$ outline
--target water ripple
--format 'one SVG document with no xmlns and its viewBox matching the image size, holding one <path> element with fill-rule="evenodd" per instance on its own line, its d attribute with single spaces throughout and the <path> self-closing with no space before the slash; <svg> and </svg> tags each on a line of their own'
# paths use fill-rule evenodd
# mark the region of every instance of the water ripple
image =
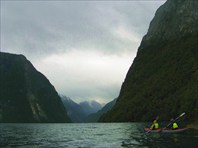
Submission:
<svg viewBox="0 0 198 148">
<path fill-rule="evenodd" d="M 119 148 L 123 147 L 130 148 L 148 148 L 152 147 L 157 148 L 182 147 L 197 148 L 198 142 L 198 133 L 195 131 L 190 131 L 186 133 L 176 134 L 159 134 L 157 133 L 145 134 L 142 129 L 146 125 L 142 123 L 91 123 L 89 124 L 0 124 L 0 147 L 3 148 L 11 147 L 26 148 L 36 147 L 47 148 L 45 147 L 54 148 L 63 148 L 67 147 L 72 148 L 94 148 Z"/>
</svg>

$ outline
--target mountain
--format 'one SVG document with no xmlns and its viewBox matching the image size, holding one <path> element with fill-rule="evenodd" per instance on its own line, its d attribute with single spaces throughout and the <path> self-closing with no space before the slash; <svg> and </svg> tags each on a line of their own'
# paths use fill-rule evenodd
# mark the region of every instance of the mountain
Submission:
<svg viewBox="0 0 198 148">
<path fill-rule="evenodd" d="M 84 111 L 82 107 L 78 104 L 69 98 L 65 96 L 60 97 L 62 98 L 62 101 L 64 105 L 67 109 L 67 114 L 70 118 L 72 121 L 72 122 L 76 123 L 80 123 L 84 122 L 84 121 L 87 116 Z"/>
<path fill-rule="evenodd" d="M 0 122 L 24 122 L 28 123 L 33 122 L 71 122 L 67 115 L 63 104 L 55 89 L 44 75 L 37 71 L 31 63 L 22 55 L 18 55 L 0 52 Z"/>
<path fill-rule="evenodd" d="M 102 108 L 102 105 L 99 103 L 95 101 L 87 102 L 89 101 L 82 101 L 84 102 L 80 102 L 80 104 L 79 104 L 82 108 L 84 111 L 84 112 L 86 115 L 87 116 L 98 111 Z"/>
<path fill-rule="evenodd" d="M 184 112 L 186 112 L 185 120 L 194 120 L 198 119 L 198 26 L 198 0 L 167 0 L 157 11 L 154 18 L 151 22 L 147 33 L 143 38 L 138 50 L 137 55 L 127 74 L 124 82 L 122 85 L 118 100 L 112 110 L 100 118 L 100 122 L 116 122 L 139 121 L 152 121 L 158 114 L 160 120 L 170 120 L 170 118 L 174 118 Z"/>
<path fill-rule="evenodd" d="M 112 108 L 115 104 L 117 99 L 115 99 L 111 101 L 105 105 L 102 109 L 95 113 L 93 113 L 89 115 L 88 116 L 85 120 L 85 122 L 89 123 L 90 122 L 98 122 L 99 118 L 104 114 L 108 112 L 108 111 L 112 109 Z"/>
<path fill-rule="evenodd" d="M 95 101 L 87 102 L 89 101 L 84 101 L 79 103 L 79 104 L 75 102 L 68 97 L 64 96 L 62 96 L 61 95 L 62 101 L 64 105 L 67 109 L 67 114 L 74 123 L 81 123 L 85 122 L 85 119 L 91 114 L 93 114 L 100 110 L 102 107 L 103 106 L 99 103 Z M 109 107 L 108 106 L 105 109 L 106 111 Z M 109 106 L 111 106 L 110 104 Z"/>
</svg>

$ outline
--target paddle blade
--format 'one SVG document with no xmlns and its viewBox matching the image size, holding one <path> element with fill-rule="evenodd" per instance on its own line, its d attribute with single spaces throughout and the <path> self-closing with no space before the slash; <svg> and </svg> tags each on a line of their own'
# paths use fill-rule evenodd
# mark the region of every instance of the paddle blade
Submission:
<svg viewBox="0 0 198 148">
<path fill-rule="evenodd" d="M 181 116 L 185 115 L 185 112 L 183 113 L 178 117 L 183 117 Z"/>
</svg>

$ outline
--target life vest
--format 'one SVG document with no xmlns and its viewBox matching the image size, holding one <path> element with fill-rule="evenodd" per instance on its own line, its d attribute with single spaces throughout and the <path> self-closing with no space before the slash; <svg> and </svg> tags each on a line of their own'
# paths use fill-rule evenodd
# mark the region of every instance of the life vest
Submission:
<svg viewBox="0 0 198 148">
<path fill-rule="evenodd" d="M 154 129 L 158 129 L 159 128 L 159 124 L 158 123 L 154 123 Z"/>
<path fill-rule="evenodd" d="M 173 129 L 177 129 L 178 127 L 177 123 L 174 122 L 173 125 Z"/>
</svg>

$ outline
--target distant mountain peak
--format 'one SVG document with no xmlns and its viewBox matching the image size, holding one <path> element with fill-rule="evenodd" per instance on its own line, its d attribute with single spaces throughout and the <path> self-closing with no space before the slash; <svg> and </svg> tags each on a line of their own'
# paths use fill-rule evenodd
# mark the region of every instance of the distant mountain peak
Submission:
<svg viewBox="0 0 198 148">
<path fill-rule="evenodd" d="M 102 105 L 96 101 L 94 100 L 90 101 L 84 101 L 79 103 L 79 105 L 83 108 L 84 112 L 88 115 L 92 113 L 94 113 L 101 109 L 102 107 Z"/>
</svg>

